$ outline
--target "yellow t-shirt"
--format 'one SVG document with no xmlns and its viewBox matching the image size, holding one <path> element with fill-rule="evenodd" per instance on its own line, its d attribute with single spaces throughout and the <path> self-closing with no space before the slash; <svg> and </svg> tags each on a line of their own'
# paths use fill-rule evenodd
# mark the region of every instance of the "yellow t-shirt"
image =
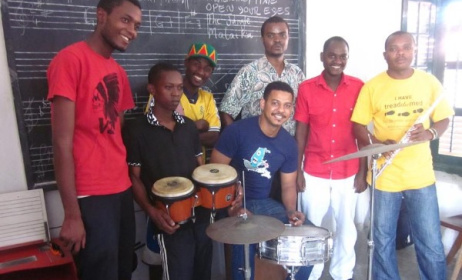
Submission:
<svg viewBox="0 0 462 280">
<path fill-rule="evenodd" d="M 206 120 L 209 124 L 209 131 L 213 131 L 220 132 L 221 124 L 216 104 L 212 94 L 209 92 L 199 88 L 198 94 L 198 98 L 196 103 L 190 103 L 188 99 L 184 93 L 181 98 L 180 103 L 183 109 L 185 116 L 195 121 L 202 119 Z"/>
<path fill-rule="evenodd" d="M 393 79 L 385 72 L 378 75 L 366 83 L 363 87 L 358 98 L 351 120 L 357 123 L 366 125 L 373 121 L 374 135 L 380 142 L 389 139 L 399 142 L 420 115 L 430 107 L 442 92 L 442 87 L 439 81 L 432 75 L 420 70 L 414 70 L 413 75 L 407 79 Z M 394 158 L 391 164 L 385 168 L 376 181 L 376 188 L 383 191 L 396 192 L 411 189 L 419 189 L 430 185 L 435 182 L 431 152 L 428 142 L 403 148 Z M 454 110 L 444 98 L 435 108 L 428 119 L 423 122 L 425 128 L 430 128 L 430 118 L 434 123 L 454 115 Z M 385 162 L 382 156 L 376 163 L 379 168 Z M 369 184 L 371 175 L 369 171 L 368 178 Z"/>
</svg>

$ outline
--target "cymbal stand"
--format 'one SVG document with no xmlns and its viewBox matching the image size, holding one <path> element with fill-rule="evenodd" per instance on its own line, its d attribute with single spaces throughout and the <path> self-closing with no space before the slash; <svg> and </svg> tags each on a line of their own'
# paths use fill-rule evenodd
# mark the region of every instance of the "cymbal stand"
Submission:
<svg viewBox="0 0 462 280">
<path fill-rule="evenodd" d="M 249 259 L 249 244 L 244 244 L 244 257 L 245 261 L 244 266 L 243 272 L 244 270 L 244 276 L 246 280 L 250 280 L 251 278 L 251 271 Z M 245 187 L 245 174 L 243 170 L 242 173 L 242 178 L 243 196 L 243 200 L 244 210 L 246 210 Z M 244 212 L 240 217 L 245 221 L 246 221 L 248 217 L 247 212 Z"/>
<path fill-rule="evenodd" d="M 290 278 L 291 280 L 295 280 L 295 276 L 297 273 L 300 267 L 296 266 L 288 266 L 284 265 L 285 270 L 287 271 L 290 276 Z"/>
<path fill-rule="evenodd" d="M 371 171 L 372 171 L 371 178 L 371 187 L 370 214 L 370 221 L 368 245 L 368 280 L 372 280 L 372 267 L 374 247 L 373 235 L 374 211 L 374 193 L 377 176 L 377 159 L 382 155 L 380 154 L 375 154 L 371 156 L 372 160 L 372 164 Z"/>
<path fill-rule="evenodd" d="M 244 248 L 245 262 L 244 276 L 246 280 L 250 280 L 251 278 L 251 272 L 249 258 L 249 244 L 244 244 Z"/>
</svg>

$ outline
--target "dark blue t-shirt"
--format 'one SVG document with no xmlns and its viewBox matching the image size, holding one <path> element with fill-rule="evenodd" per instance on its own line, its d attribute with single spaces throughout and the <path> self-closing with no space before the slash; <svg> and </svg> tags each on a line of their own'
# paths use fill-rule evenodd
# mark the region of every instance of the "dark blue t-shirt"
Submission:
<svg viewBox="0 0 462 280">
<path fill-rule="evenodd" d="M 297 171 L 297 147 L 295 139 L 282 127 L 275 138 L 264 135 L 259 126 L 258 120 L 258 116 L 241 120 L 234 123 L 225 129 L 222 133 L 215 147 L 221 153 L 231 158 L 231 164 L 236 170 L 241 178 L 244 170 L 244 179 L 246 199 L 259 199 L 268 198 L 271 188 L 272 179 L 275 173 L 279 170 L 284 173 L 291 173 Z"/>
</svg>

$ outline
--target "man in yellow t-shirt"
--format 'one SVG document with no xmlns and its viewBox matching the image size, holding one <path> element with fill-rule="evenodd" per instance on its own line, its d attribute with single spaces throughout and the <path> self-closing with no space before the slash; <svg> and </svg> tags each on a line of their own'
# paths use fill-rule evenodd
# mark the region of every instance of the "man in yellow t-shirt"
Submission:
<svg viewBox="0 0 462 280">
<path fill-rule="evenodd" d="M 205 163 L 205 148 L 212 148 L 218 139 L 221 127 L 221 123 L 215 101 L 212 93 L 202 88 L 211 76 L 217 64 L 217 56 L 215 48 L 211 45 L 206 43 L 198 42 L 191 45 L 184 61 L 185 69 L 185 73 L 183 81 L 183 93 L 177 111 L 181 114 L 193 120 L 199 132 L 201 143 L 203 147 L 204 161 Z M 151 95 L 147 107 L 149 109 L 149 104 L 154 101 Z"/>
<path fill-rule="evenodd" d="M 367 145 L 371 142 L 387 144 L 398 143 L 407 133 L 409 142 L 420 141 L 428 141 L 423 143 L 401 149 L 375 181 L 373 234 L 374 248 L 372 271 L 373 279 L 399 279 L 395 247 L 397 222 L 402 202 L 406 208 L 414 241 L 421 277 L 427 279 L 446 279 L 446 269 L 444 249 L 441 240 L 439 212 L 429 140 L 435 140 L 448 128 L 449 118 L 455 112 L 445 99 L 440 99 L 442 87 L 439 81 L 432 75 L 411 67 L 415 52 L 415 41 L 410 33 L 399 31 L 390 35 L 385 42 L 384 57 L 388 65 L 387 71 L 376 76 L 364 85 L 359 96 L 351 119 L 354 123 L 355 134 L 361 146 Z M 374 128 L 373 135 L 369 133 L 366 127 L 372 121 Z M 377 166 L 382 166 L 384 158 L 377 160 Z M 437 104 L 433 110 L 428 110 L 433 104 Z M 422 122 L 416 121 L 424 114 Z M 389 151 L 385 156 L 391 156 Z"/>
</svg>

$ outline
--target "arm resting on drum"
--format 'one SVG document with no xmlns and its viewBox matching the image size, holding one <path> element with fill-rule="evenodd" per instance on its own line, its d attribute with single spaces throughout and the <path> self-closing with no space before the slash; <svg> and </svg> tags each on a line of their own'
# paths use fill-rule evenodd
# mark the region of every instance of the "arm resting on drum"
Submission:
<svg viewBox="0 0 462 280">
<path fill-rule="evenodd" d="M 179 227 L 170 217 L 169 215 L 161 210 L 154 207 L 150 202 L 147 195 L 146 190 L 142 181 L 141 182 L 140 173 L 141 168 L 139 167 L 130 166 L 130 176 L 132 183 L 132 187 L 134 195 L 135 200 L 156 225 L 160 229 L 170 234 L 174 233 Z"/>
<path fill-rule="evenodd" d="M 290 223 L 296 225 L 302 225 L 305 219 L 304 215 L 300 212 L 296 211 L 297 196 L 296 187 L 296 183 L 297 171 L 290 173 L 285 173 L 281 172 L 281 190 L 282 202 L 287 212 L 289 219 Z"/>
</svg>

